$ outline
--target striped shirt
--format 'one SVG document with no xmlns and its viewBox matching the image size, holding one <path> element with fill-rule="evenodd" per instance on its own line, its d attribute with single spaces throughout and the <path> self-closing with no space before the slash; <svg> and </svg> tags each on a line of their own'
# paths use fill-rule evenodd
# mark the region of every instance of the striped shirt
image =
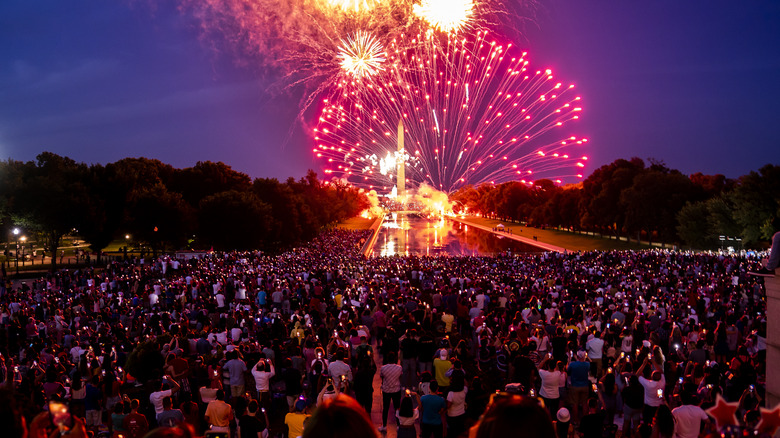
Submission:
<svg viewBox="0 0 780 438">
<path fill-rule="evenodd" d="M 380 370 L 380 376 L 382 380 L 381 391 L 385 393 L 393 393 L 400 392 L 402 388 L 400 380 L 402 373 L 402 367 L 397 364 L 384 364 Z"/>
</svg>

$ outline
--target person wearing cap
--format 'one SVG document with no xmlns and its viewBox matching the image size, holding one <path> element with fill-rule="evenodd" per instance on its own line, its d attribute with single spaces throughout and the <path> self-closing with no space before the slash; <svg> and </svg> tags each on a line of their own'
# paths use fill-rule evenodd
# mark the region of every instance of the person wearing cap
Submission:
<svg viewBox="0 0 780 438">
<path fill-rule="evenodd" d="M 450 384 L 450 378 L 446 374 L 452 365 L 448 358 L 448 353 L 446 349 L 443 348 L 438 351 L 438 356 L 434 359 L 433 363 L 435 378 L 441 391 L 446 393 L 446 391 Z"/>
<path fill-rule="evenodd" d="M 288 430 L 287 437 L 290 438 L 296 438 L 303 435 L 305 421 L 311 416 L 304 412 L 306 408 L 306 401 L 303 399 L 298 399 L 294 405 L 294 411 L 286 414 L 284 423 Z"/>
<path fill-rule="evenodd" d="M 590 386 L 589 376 L 590 370 L 590 365 L 587 361 L 587 355 L 585 351 L 579 350 L 576 355 L 577 360 L 570 363 L 568 367 L 567 372 L 570 377 L 570 397 L 574 415 L 573 417 L 575 422 L 579 421 L 581 412 L 584 412 L 585 404 L 587 403 Z"/>
<path fill-rule="evenodd" d="M 571 422 L 571 417 L 570 413 L 568 409 L 564 407 L 559 409 L 556 414 L 556 419 L 553 423 L 554 428 L 555 432 L 557 438 L 573 438 L 575 435 L 575 429 Z"/>
</svg>

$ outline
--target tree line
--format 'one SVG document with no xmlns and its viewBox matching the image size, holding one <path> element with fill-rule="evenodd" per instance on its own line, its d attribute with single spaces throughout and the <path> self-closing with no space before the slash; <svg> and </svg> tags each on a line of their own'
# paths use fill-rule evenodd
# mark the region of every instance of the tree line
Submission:
<svg viewBox="0 0 780 438">
<path fill-rule="evenodd" d="M 770 239 L 774 232 L 780 230 L 780 166 L 768 164 L 737 179 L 729 179 L 722 175 L 707 175 L 697 173 L 687 176 L 657 161 L 632 158 L 620 159 L 599 168 L 579 184 L 559 186 L 548 180 L 536 180 L 532 185 L 520 182 L 467 186 L 451 195 L 456 211 L 465 211 L 508 221 L 526 222 L 532 227 L 558 227 L 575 231 L 588 231 L 611 237 L 681 245 L 696 249 L 715 249 L 721 247 L 721 235 L 733 246 L 738 237 L 745 247 L 755 247 Z"/>
<path fill-rule="evenodd" d="M 356 215 L 369 205 L 365 194 L 356 188 L 337 182 L 321 182 L 312 170 L 299 180 L 290 178 L 283 182 L 270 178 L 251 178 L 220 162 L 199 162 L 193 167 L 179 169 L 155 159 L 127 158 L 106 165 L 82 163 L 45 151 L 37 156 L 35 161 L 0 161 L 0 224 L 7 240 L 14 227 L 23 228 L 27 234 L 34 234 L 47 253 L 55 254 L 64 235 L 74 233 L 86 240 L 93 251 L 101 251 L 116 239 L 132 236 L 132 243 L 148 246 L 154 252 L 165 248 L 242 249 L 280 250 L 313 238 L 323 227 Z"/>
</svg>

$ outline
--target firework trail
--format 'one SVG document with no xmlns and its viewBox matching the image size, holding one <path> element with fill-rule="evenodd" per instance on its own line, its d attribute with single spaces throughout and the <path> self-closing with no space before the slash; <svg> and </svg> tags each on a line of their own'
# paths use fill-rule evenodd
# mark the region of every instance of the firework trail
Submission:
<svg viewBox="0 0 780 438">
<path fill-rule="evenodd" d="M 385 46 L 402 36 L 432 31 L 453 32 L 486 28 L 494 17 L 505 13 L 506 1 L 531 2 L 535 0 L 179 0 L 181 9 L 194 17 L 201 28 L 202 39 L 219 54 L 226 48 L 234 53 L 239 64 L 283 77 L 274 88 L 280 90 L 303 86 L 310 93 L 322 93 L 343 79 L 354 79 L 343 68 L 343 52 L 358 35 L 370 35 L 378 44 Z"/>
<path fill-rule="evenodd" d="M 367 188 L 389 191 L 395 184 L 396 163 L 406 162 L 407 185 L 412 187 L 426 183 L 449 194 L 464 185 L 517 180 L 532 183 L 534 179 L 547 178 L 560 182 L 562 177 L 580 177 L 585 159 L 580 148 L 587 140 L 563 133 L 564 126 L 580 117 L 580 98 L 574 93 L 573 86 L 556 81 L 550 70 L 531 68 L 523 53 L 516 53 L 510 45 L 504 46 L 489 40 L 487 31 L 477 31 L 476 37 L 462 38 L 451 36 L 443 40 L 429 34 L 396 38 L 387 48 L 387 67 L 366 86 L 371 93 L 357 93 L 347 87 L 340 87 L 340 92 L 326 99 L 315 133 L 315 155 L 322 159 L 325 173 Z M 406 149 L 403 154 L 396 151 L 398 120 L 403 120 Z"/>
</svg>

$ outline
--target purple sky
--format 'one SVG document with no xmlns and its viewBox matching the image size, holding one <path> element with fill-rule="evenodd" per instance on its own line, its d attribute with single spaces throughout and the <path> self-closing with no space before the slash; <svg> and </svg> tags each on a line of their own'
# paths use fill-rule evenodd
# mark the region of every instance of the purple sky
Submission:
<svg viewBox="0 0 780 438">
<path fill-rule="evenodd" d="M 310 154 L 312 143 L 303 127 L 296 125 L 297 98 L 271 98 L 265 91 L 274 78 L 260 78 L 255 67 L 238 67 L 231 57 L 218 54 L 200 40 L 196 22 L 167 4 L 154 11 L 128 2 L 98 0 L 5 0 L 0 3 L 0 159 L 29 160 L 46 150 L 89 163 L 107 163 L 132 155 L 156 158 L 181 168 L 203 160 L 221 161 L 253 177 L 299 177 L 318 164 Z M 734 178 L 767 164 L 780 162 L 780 1 L 662 0 L 649 2 L 592 0 L 542 0 L 538 18 L 519 43 L 534 67 L 551 67 L 562 81 L 575 83 L 583 99 L 584 114 L 572 132 L 590 138 L 586 173 L 617 158 L 653 157 L 685 172 L 721 173 Z M 291 126 L 295 130 L 290 143 L 283 145 Z"/>
</svg>

